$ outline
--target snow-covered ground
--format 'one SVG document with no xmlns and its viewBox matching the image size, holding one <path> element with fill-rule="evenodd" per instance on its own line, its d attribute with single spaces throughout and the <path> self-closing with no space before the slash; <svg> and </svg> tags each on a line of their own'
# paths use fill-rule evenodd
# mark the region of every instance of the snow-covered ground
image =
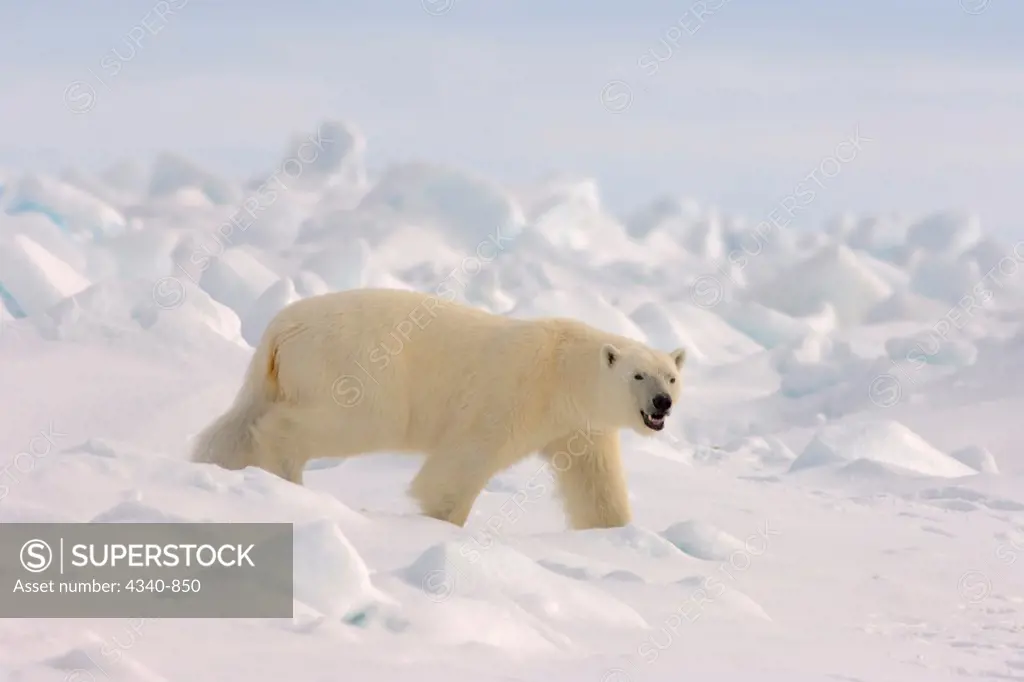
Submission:
<svg viewBox="0 0 1024 682">
<path fill-rule="evenodd" d="M 504 188 L 462 169 L 408 163 L 371 178 L 364 168 L 365 141 L 349 123 L 328 122 L 288 142 L 278 165 L 248 182 L 234 183 L 175 155 L 160 157 L 151 167 L 58 177 L 5 171 L 0 192 L 0 468 L 0 521 L 292 521 L 296 532 L 294 618 L 279 620 L 0 620 L 0 680 L 15 682 L 307 682 L 347 680 L 544 680 L 604 682 L 659 680 L 1024 680 L 1024 243 L 988 234 L 974 216 L 948 212 L 907 218 L 848 216 L 813 234 L 787 229 L 784 212 L 741 218 L 681 197 L 654 197 L 632 217 L 609 215 L 591 179 L 559 177 L 530 187 Z M 344 462 L 315 461 L 300 488 L 256 470 L 234 473 L 187 462 L 189 439 L 230 403 L 256 339 L 271 316 L 290 301 L 332 290 L 373 285 L 455 293 L 464 301 L 505 315 L 569 315 L 663 348 L 688 347 L 682 406 L 657 439 L 624 438 L 635 524 L 615 530 L 567 532 L 546 467 L 533 459 L 490 482 L 463 529 L 418 516 L 404 492 L 418 461 L 384 454 Z"/>
</svg>

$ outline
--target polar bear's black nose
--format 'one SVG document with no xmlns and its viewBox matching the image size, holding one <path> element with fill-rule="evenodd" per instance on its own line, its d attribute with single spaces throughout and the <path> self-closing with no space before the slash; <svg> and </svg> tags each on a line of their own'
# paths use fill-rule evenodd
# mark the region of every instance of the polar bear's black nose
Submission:
<svg viewBox="0 0 1024 682">
<path fill-rule="evenodd" d="M 664 412 L 668 411 L 671 407 L 672 403 L 671 397 L 663 392 L 655 396 L 652 401 L 653 407 L 659 411 Z"/>
</svg>

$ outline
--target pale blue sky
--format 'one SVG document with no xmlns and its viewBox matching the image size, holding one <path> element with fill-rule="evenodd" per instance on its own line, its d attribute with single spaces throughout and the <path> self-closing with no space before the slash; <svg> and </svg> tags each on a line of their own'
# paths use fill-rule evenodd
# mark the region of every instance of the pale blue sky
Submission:
<svg viewBox="0 0 1024 682">
<path fill-rule="evenodd" d="M 125 156 L 148 157 L 160 149 L 177 149 L 227 174 L 245 175 L 274 163 L 288 134 L 327 117 L 349 118 L 367 134 L 373 168 L 401 159 L 435 160 L 468 167 L 505 182 L 528 182 L 555 170 L 595 176 L 610 207 L 622 211 L 664 192 L 688 195 L 755 218 L 769 211 L 858 128 L 871 142 L 817 193 L 815 218 L 841 210 L 918 212 L 941 207 L 975 208 L 991 228 L 1024 238 L 1018 195 L 1024 169 L 1024 3 L 1014 0 L 963 0 L 970 8 L 985 5 L 979 14 L 966 13 L 959 0 L 705 0 L 715 11 L 698 23 L 689 9 L 698 3 L 632 0 L 456 0 L 445 14 L 430 15 L 419 0 L 312 1 L 166 0 L 177 12 L 160 20 L 154 0 L 0 1 L 0 166 L 50 168 L 71 164 L 94 168 Z M 75 116 L 64 103 L 65 89 L 76 80 L 96 88 L 95 108 Z M 612 114 L 602 104 L 601 91 L 611 79 L 628 82 L 633 98 L 627 110 Z M 133 53 L 127 38 L 145 19 L 157 35 L 146 35 Z M 670 56 L 650 74 L 650 51 L 668 57 L 665 36 L 678 35 Z M 111 77 L 110 58 L 116 48 L 120 71 Z M 451 0 L 429 0 L 435 8 Z"/>
</svg>

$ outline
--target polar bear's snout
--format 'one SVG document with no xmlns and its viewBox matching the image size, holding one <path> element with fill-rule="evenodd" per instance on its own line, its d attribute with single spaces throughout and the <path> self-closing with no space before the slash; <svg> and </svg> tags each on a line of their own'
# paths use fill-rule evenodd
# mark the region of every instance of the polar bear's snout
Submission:
<svg viewBox="0 0 1024 682">
<path fill-rule="evenodd" d="M 641 416 L 646 426 L 652 430 L 659 431 L 663 429 L 665 425 L 665 419 L 669 415 L 672 404 L 671 396 L 665 393 L 658 393 L 651 399 L 651 406 L 649 410 L 641 410 Z"/>
</svg>

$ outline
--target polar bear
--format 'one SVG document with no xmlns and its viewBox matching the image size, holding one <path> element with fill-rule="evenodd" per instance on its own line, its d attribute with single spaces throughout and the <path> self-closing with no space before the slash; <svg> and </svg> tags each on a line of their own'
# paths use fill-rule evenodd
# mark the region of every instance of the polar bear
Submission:
<svg viewBox="0 0 1024 682">
<path fill-rule="evenodd" d="M 478 495 L 493 475 L 535 453 L 550 462 L 571 528 L 621 527 L 632 520 L 618 438 L 621 428 L 649 436 L 661 430 L 680 392 L 680 372 L 686 357 L 684 348 L 667 353 L 566 318 L 520 319 L 497 315 L 425 293 L 387 289 L 358 289 L 313 296 L 288 304 L 270 321 L 254 353 L 241 388 L 231 408 L 198 435 L 191 459 L 237 470 L 254 465 L 300 485 L 306 462 L 319 457 L 348 457 L 382 451 L 425 455 L 424 462 L 408 491 L 426 515 L 463 527 Z"/>
</svg>

